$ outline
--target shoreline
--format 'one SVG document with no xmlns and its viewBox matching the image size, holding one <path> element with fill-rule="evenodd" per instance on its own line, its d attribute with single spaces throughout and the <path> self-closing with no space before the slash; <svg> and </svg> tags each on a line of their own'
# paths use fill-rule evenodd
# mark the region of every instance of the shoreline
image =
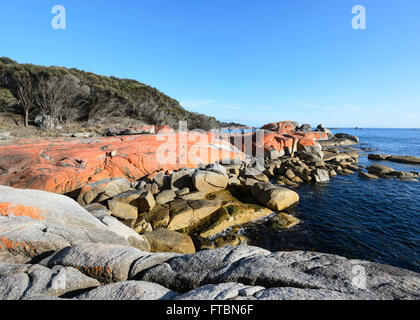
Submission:
<svg viewBox="0 0 420 320">
<path fill-rule="evenodd" d="M 56 205 L 50 201 L 38 203 L 39 198 L 49 198 L 55 195 L 30 189 L 21 190 L 3 187 L 0 197 L 0 228 L 2 232 L 0 246 L 0 261 L 21 264 L 33 263 L 48 266 L 57 265 L 66 266 L 65 262 L 49 262 L 69 250 L 89 250 L 100 245 L 93 245 L 92 241 L 102 243 L 106 252 L 108 246 L 116 246 L 115 250 L 148 252 L 153 261 L 150 272 L 155 275 L 153 268 L 160 268 L 165 266 L 159 257 L 168 257 L 169 261 L 179 254 L 194 258 L 218 250 L 263 250 L 246 245 L 246 239 L 240 235 L 240 225 L 275 214 L 282 228 L 290 228 L 300 222 L 287 211 L 299 202 L 299 196 L 293 190 L 306 183 L 325 184 L 336 175 L 349 175 L 358 172 L 363 177 L 415 179 L 420 175 L 407 176 L 407 172 L 391 171 L 383 165 L 372 166 L 366 174 L 363 167 L 357 165 L 360 152 L 349 146 L 359 143 L 358 138 L 350 135 L 339 135 L 323 141 L 311 140 L 312 133 L 294 136 L 294 130 L 288 129 L 290 122 L 270 124 L 270 133 L 263 137 L 264 162 L 251 162 L 245 157 L 240 161 L 222 165 L 218 164 L 200 165 L 197 169 L 183 168 L 178 171 L 159 171 L 133 182 L 121 177 L 106 178 L 81 186 L 73 197 L 79 204 L 64 196 L 69 202 L 64 206 L 73 207 L 65 212 L 55 206 L 64 199 L 58 197 Z M 90 262 L 77 263 L 71 262 L 69 266 L 74 267 L 85 275 L 98 281 L 104 286 L 108 283 L 130 287 L 140 283 L 123 283 L 131 277 L 102 282 L 108 267 L 103 270 L 91 269 L 91 264 L 98 265 L 93 257 Z M 370 295 L 357 290 L 347 292 L 341 287 L 332 288 L 330 284 L 317 288 L 316 298 L 374 299 L 374 295 Z M 268 296 L 275 299 L 286 293 L 280 290 L 272 296 L 272 289 L 279 284 L 274 282 L 246 297 L 259 299 Z M 145 276 L 142 272 L 141 279 L 160 284 L 176 293 L 172 297 L 179 296 L 180 288 L 176 288 L 165 279 Z M 89 236 L 89 241 L 80 233 L 80 226 L 111 232 L 107 235 Z M 46 226 L 45 239 L 37 237 L 32 229 L 34 223 Z M 290 298 L 309 297 L 313 292 L 293 288 Z M 63 231 L 73 229 L 65 238 L 66 244 L 60 245 L 51 239 L 64 236 Z M 376 293 L 378 298 L 404 298 L 396 293 Z M 79 223 L 70 222 L 74 213 L 81 215 Z M 319 255 L 346 261 L 353 261 L 336 256 L 317 253 Z M 212 283 L 212 291 L 224 286 L 220 283 Z M 19 233 L 4 232 L 2 226 L 9 230 L 19 228 Z M 139 139 L 134 136 L 130 139 L 118 137 L 112 139 L 126 141 Z M 80 259 L 80 254 L 70 256 L 69 261 Z M 289 253 L 270 253 L 265 250 L 263 256 Z M 254 150 L 259 147 L 258 139 L 254 139 Z M 301 253 L 290 252 L 296 260 Z M 395 268 L 408 273 L 416 278 L 418 274 Z M 237 155 L 236 150 L 229 148 L 229 153 Z M 189 297 L 193 299 L 199 296 L 190 293 Z M 201 292 L 197 286 L 188 288 Z M 323 290 L 330 290 L 326 297 Z M 122 153 L 116 152 L 111 159 Z M 255 284 L 251 281 L 244 285 Z M 109 260 L 105 255 L 102 259 Z"/>
</svg>

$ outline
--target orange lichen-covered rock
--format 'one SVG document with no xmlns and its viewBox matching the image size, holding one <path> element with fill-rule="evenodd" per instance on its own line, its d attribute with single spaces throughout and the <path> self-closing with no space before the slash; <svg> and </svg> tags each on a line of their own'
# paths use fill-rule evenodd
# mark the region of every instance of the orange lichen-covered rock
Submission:
<svg viewBox="0 0 420 320">
<path fill-rule="evenodd" d="M 172 131 L 174 130 L 170 127 L 166 125 L 157 125 L 155 128 L 155 132 L 161 134 L 166 134 L 174 132 Z"/>
<path fill-rule="evenodd" d="M 315 139 L 308 137 L 301 137 L 297 143 L 297 146 L 298 150 L 301 150 L 305 148 L 305 147 L 312 146 L 317 146 L 318 144 Z"/>
<path fill-rule="evenodd" d="M 41 214 L 41 210 L 40 212 L 39 208 L 21 205 L 20 204 L 8 203 L 1 203 L 0 201 L 0 216 L 8 216 L 12 215 L 17 216 L 25 216 L 38 220 L 45 220 L 45 219 Z"/>
<path fill-rule="evenodd" d="M 317 141 L 328 139 L 328 134 L 324 132 L 313 131 L 311 132 L 296 132 L 297 123 L 292 121 L 282 121 L 284 122 L 272 123 L 265 125 L 259 130 L 251 134 L 244 134 L 244 141 L 248 137 L 251 142 L 253 155 L 257 154 L 259 150 L 265 150 L 267 151 L 274 150 L 278 151 L 280 155 L 286 154 L 287 155 L 291 155 L 295 152 L 301 150 L 306 149 L 306 147 L 320 147 Z M 243 150 L 249 153 L 251 149 L 247 143 L 244 143 Z"/>
<path fill-rule="evenodd" d="M 84 139 L 74 139 L 62 138 L 38 140 L 16 140 L 13 145 L 6 145 L 0 146 L 0 184 L 17 188 L 26 188 L 43 190 L 62 194 L 76 190 L 89 183 L 109 178 L 122 177 L 135 180 L 161 170 L 175 170 L 185 167 L 194 168 L 201 164 L 207 164 L 226 159 L 244 159 L 244 154 L 232 146 L 229 142 L 219 139 L 214 134 L 187 133 L 170 133 L 166 134 L 124 136 Z"/>
<path fill-rule="evenodd" d="M 283 122 L 272 123 L 264 125 L 261 129 L 267 130 L 279 133 L 287 133 L 292 132 L 296 130 L 297 123 L 292 121 L 281 121 Z"/>
<path fill-rule="evenodd" d="M 19 263 L 26 263 L 36 256 L 45 252 L 56 251 L 75 244 L 89 242 L 105 244 L 133 245 L 140 246 L 141 237 L 133 241 L 129 238 L 135 236 L 136 232 L 129 233 L 120 228 L 116 223 L 121 223 L 116 220 L 113 225 L 107 220 L 100 220 L 84 209 L 70 197 L 38 190 L 26 189 L 17 189 L 0 185 L 0 260 L 6 258 Z M 150 248 L 149 244 L 144 239 L 145 249 Z"/>
</svg>

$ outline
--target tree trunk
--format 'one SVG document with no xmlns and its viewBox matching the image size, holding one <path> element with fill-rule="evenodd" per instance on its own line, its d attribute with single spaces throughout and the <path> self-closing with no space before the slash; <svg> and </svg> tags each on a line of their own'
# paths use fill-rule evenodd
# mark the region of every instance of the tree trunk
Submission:
<svg viewBox="0 0 420 320">
<path fill-rule="evenodd" d="M 28 127 L 29 110 L 27 108 L 25 111 L 25 116 L 24 123 L 25 127 Z"/>
</svg>

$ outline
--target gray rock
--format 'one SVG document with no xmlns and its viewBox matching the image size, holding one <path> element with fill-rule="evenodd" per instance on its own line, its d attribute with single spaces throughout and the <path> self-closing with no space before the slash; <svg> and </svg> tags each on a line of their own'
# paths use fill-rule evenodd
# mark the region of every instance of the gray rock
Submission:
<svg viewBox="0 0 420 320">
<path fill-rule="evenodd" d="M 254 287 L 252 286 L 247 286 L 239 283 L 229 282 L 231 283 L 226 283 L 206 285 L 179 296 L 173 300 L 224 300 L 233 299 L 239 296 L 251 296 L 260 291 L 264 290 L 266 288 L 259 286 Z"/>
<path fill-rule="evenodd" d="M 298 129 L 297 127 L 297 131 L 304 132 L 312 132 L 313 130 L 312 126 L 309 124 L 302 124 Z"/>
<path fill-rule="evenodd" d="M 236 186 L 241 185 L 241 183 L 237 176 L 231 176 L 230 178 L 229 176 L 228 185 L 229 186 Z"/>
<path fill-rule="evenodd" d="M 166 227 L 170 230 L 179 230 L 193 226 L 199 223 L 201 220 L 206 218 L 215 212 L 220 208 L 222 204 L 220 200 L 209 200 L 205 199 L 197 200 L 188 200 L 178 199 L 169 203 L 170 207 L 170 213 L 171 219 L 169 225 Z"/>
<path fill-rule="evenodd" d="M 31 216 L 29 217 L 39 221 L 48 221 L 48 223 L 60 226 L 74 226 L 90 228 L 107 229 L 100 222 L 87 211 L 80 206 L 76 201 L 66 196 L 38 190 L 26 189 L 17 189 L 0 185 L 0 202 L 9 203 L 35 208 L 39 210 L 39 217 Z"/>
<path fill-rule="evenodd" d="M 378 176 L 374 174 L 370 174 L 362 171 L 359 172 L 359 177 L 367 179 L 376 179 L 380 178 Z"/>
<path fill-rule="evenodd" d="M 152 192 L 148 191 L 146 191 L 140 196 L 136 202 L 136 204 L 139 213 L 148 212 L 152 211 L 155 206 L 156 206 L 156 202 Z"/>
<path fill-rule="evenodd" d="M 322 150 L 322 146 L 318 143 L 314 146 L 303 146 L 300 144 L 299 143 L 297 149 L 299 158 L 305 157 L 306 155 L 306 158 L 310 156 L 315 159 L 320 159 L 315 161 L 319 161 L 323 160 L 324 156 L 324 154 Z"/>
<path fill-rule="evenodd" d="M 145 188 L 147 184 L 145 181 L 141 180 L 136 182 L 135 182 L 133 186 L 135 189 L 140 191 L 143 192 L 145 191 Z"/>
<path fill-rule="evenodd" d="M 92 133 L 88 132 L 77 132 L 79 133 L 75 133 L 71 136 L 73 137 L 78 138 L 87 138 L 92 136 Z"/>
<path fill-rule="evenodd" d="M 0 133 L 0 140 L 4 140 L 12 138 L 11 132 L 9 131 L 3 131 L 1 132 Z"/>
<path fill-rule="evenodd" d="M 101 222 L 109 228 L 109 230 L 120 236 L 125 239 L 134 247 L 140 250 L 145 251 L 150 251 L 150 245 L 145 237 L 140 235 L 132 229 L 119 221 L 119 220 L 113 217 L 106 215 L 102 215 L 97 217 Z"/>
<path fill-rule="evenodd" d="M 84 206 L 85 211 L 86 210 L 94 216 L 99 219 L 99 217 L 106 215 L 110 216 L 111 214 L 111 213 L 107 208 L 107 207 L 98 203 L 94 203 Z"/>
<path fill-rule="evenodd" d="M 190 193 L 190 189 L 188 188 L 185 188 L 178 190 L 175 192 L 176 196 L 182 196 Z"/>
<path fill-rule="evenodd" d="M 144 229 L 144 223 L 140 222 L 142 218 L 145 222 L 150 223 L 153 229 L 151 230 L 161 227 L 166 228 L 168 225 L 170 221 L 170 216 L 169 205 L 165 204 L 159 205 L 158 203 L 151 212 L 142 214 L 140 217 L 141 218 L 140 220 L 137 220 L 143 227 L 141 230 L 145 230 Z M 140 231 L 136 229 L 136 233 Z"/>
<path fill-rule="evenodd" d="M 264 152 L 264 156 L 270 160 L 274 160 L 279 158 L 280 157 L 284 155 L 284 150 L 281 150 L 280 152 L 277 150 L 272 148 L 268 150 L 265 149 Z"/>
<path fill-rule="evenodd" d="M 132 247 L 115 245 L 92 243 L 87 243 L 70 247 L 61 250 L 40 262 L 42 264 L 46 266 L 51 267 L 58 265 L 73 267 L 79 270 L 85 274 L 96 279 L 102 283 L 107 283 L 123 281 L 127 280 L 131 266 L 137 259 L 149 254 Z"/>
<path fill-rule="evenodd" d="M 55 301 L 72 300 L 69 298 L 62 298 L 51 296 L 38 295 L 36 296 L 26 297 L 21 300 L 27 300 L 44 301 Z"/>
<path fill-rule="evenodd" d="M 411 156 L 392 156 L 386 159 L 393 162 L 402 163 L 416 165 L 420 165 L 420 159 L 419 157 Z"/>
<path fill-rule="evenodd" d="M 220 270 L 221 271 L 229 269 L 229 267 L 242 259 L 259 255 L 270 255 L 269 251 L 257 247 L 240 246 L 236 247 L 225 247 L 213 250 L 200 251 L 195 254 L 185 255 L 174 258 L 162 264 L 144 271 L 138 278 L 140 280 L 158 283 L 166 287 L 179 292 L 186 292 L 207 284 L 215 284 L 225 282 L 237 282 L 235 281 L 223 281 L 213 278 L 213 271 Z"/>
<path fill-rule="evenodd" d="M 335 137 L 339 139 L 343 139 L 352 141 L 356 143 L 359 143 L 359 138 L 353 135 L 342 133 L 338 133 L 334 135 L 336 136 Z"/>
<path fill-rule="evenodd" d="M 253 179 L 262 182 L 268 182 L 269 180 L 267 176 L 261 171 L 259 169 L 251 168 L 247 168 L 244 173 L 244 177 L 247 178 Z"/>
<path fill-rule="evenodd" d="M 195 248 L 192 239 L 188 235 L 184 234 L 171 230 L 160 228 L 151 232 L 145 232 L 144 235 L 147 239 L 150 244 L 152 252 L 173 252 L 185 254 L 191 253 L 195 253 Z"/>
<path fill-rule="evenodd" d="M 199 191 L 206 193 L 217 191 L 221 190 L 226 188 L 228 184 L 228 176 L 224 174 L 211 171 L 197 170 L 193 175 L 192 179 L 194 187 Z"/>
<path fill-rule="evenodd" d="M 184 169 L 173 173 L 171 179 L 171 186 L 172 190 L 179 190 L 187 187 L 190 188 L 192 187 L 192 179 L 193 171 L 188 169 Z"/>
<path fill-rule="evenodd" d="M 153 300 L 170 300 L 176 297 L 178 293 L 167 289 L 157 284 L 140 281 L 123 281 L 125 282 L 114 283 L 99 287 L 88 292 L 75 297 L 75 299 L 82 300 Z"/>
<path fill-rule="evenodd" d="M 280 292 L 280 297 L 302 297 L 306 294 L 309 298 L 313 292 L 315 297 L 346 298 L 350 295 L 357 299 L 373 298 L 380 299 L 420 299 L 420 275 L 410 271 L 390 266 L 365 261 L 348 259 L 334 255 L 302 251 L 290 252 L 279 252 L 271 253 L 256 247 L 240 246 L 238 247 L 225 247 L 209 251 L 202 251 L 195 254 L 176 257 L 162 264 L 146 270 L 139 276 L 140 280 L 158 283 L 168 288 L 182 292 L 196 289 L 204 285 L 234 282 L 250 286 L 261 286 L 267 288 L 287 288 L 306 289 L 306 293 L 300 291 Z M 261 294 L 260 299 L 274 293 L 267 292 Z M 317 292 L 308 290 L 324 290 Z"/>
<path fill-rule="evenodd" d="M 391 172 L 395 171 L 393 168 L 383 165 L 376 163 L 367 168 L 367 169 L 370 174 L 381 175 L 387 174 Z"/>
<path fill-rule="evenodd" d="M 9 218 L 0 216 L 0 237 L 6 242 L 6 246 L 0 245 L 0 259 L 3 260 L 2 256 L 6 253 L 5 259 L 22 263 L 26 263 L 38 256 L 59 250 L 72 245 L 88 242 L 106 243 L 126 245 L 131 245 L 126 239 L 109 230 L 103 224 L 104 229 L 89 229 L 84 227 L 68 226 L 58 226 L 42 221 L 35 221 L 26 217 L 13 217 Z"/>
<path fill-rule="evenodd" d="M 123 220 L 134 220 L 138 218 L 138 208 L 128 203 L 117 201 L 112 200 L 108 200 L 107 205 L 112 215 L 113 216 Z"/>
<path fill-rule="evenodd" d="M 34 124 L 38 127 L 44 129 L 53 129 L 54 127 L 54 123 L 53 119 L 50 116 L 38 115 L 34 118 Z"/>
<path fill-rule="evenodd" d="M 270 183 L 258 182 L 253 185 L 251 191 L 253 197 L 261 203 L 271 209 L 277 211 L 281 211 L 295 204 L 299 201 L 299 195 L 295 192 L 287 188 L 277 186 Z"/>
<path fill-rule="evenodd" d="M 82 205 L 86 205 L 95 202 L 102 202 L 123 192 L 131 189 L 131 182 L 124 178 L 108 178 L 89 184 L 85 185 L 82 189 L 78 197 L 77 202 Z"/>
<path fill-rule="evenodd" d="M 329 172 L 326 170 L 318 169 L 317 168 L 313 174 L 312 173 L 313 180 L 317 183 L 328 183 L 330 180 Z"/>
<path fill-rule="evenodd" d="M 417 175 L 415 173 L 409 172 L 396 171 L 392 171 L 386 174 L 386 175 L 391 177 L 395 177 L 401 179 L 408 179 L 415 178 Z"/>
<path fill-rule="evenodd" d="M 166 176 L 164 172 L 161 172 L 154 176 L 153 180 L 158 186 L 160 190 L 164 190 L 172 188 L 171 187 L 171 176 L 167 175 Z"/>
<path fill-rule="evenodd" d="M 40 255 L 59 250 L 63 248 L 77 244 L 88 242 L 104 243 L 126 245 L 130 244 L 126 237 L 122 237 L 113 231 L 111 227 L 107 226 L 69 197 L 36 190 L 30 190 L 16 189 L 0 186 L 0 202 L 10 203 L 14 205 L 20 205 L 30 208 L 25 212 L 26 216 L 16 216 L 12 214 L 0 216 L 0 236 L 4 241 L 0 245 L 0 259 L 6 258 L 23 264 Z"/>
<path fill-rule="evenodd" d="M 138 275 L 143 271 L 150 268 L 163 263 L 173 258 L 182 255 L 174 252 L 162 252 L 160 253 L 153 253 L 143 256 L 139 258 L 135 261 L 130 269 L 130 272 L 128 278 L 130 280 L 137 280 Z"/>
<path fill-rule="evenodd" d="M 207 171 L 210 171 L 224 175 L 227 175 L 227 169 L 223 166 L 219 164 L 215 163 L 216 164 L 209 164 L 206 168 Z"/>
<path fill-rule="evenodd" d="M 52 269 L 39 265 L 16 265 L 8 264 L 7 266 L 0 264 L 0 300 L 14 300 L 27 299 L 31 297 L 44 296 L 54 296 L 71 295 L 72 292 L 76 292 L 80 290 L 96 287 L 100 285 L 98 281 L 86 276 L 74 268 L 58 266 Z"/>
<path fill-rule="evenodd" d="M 251 178 L 246 178 L 245 182 L 245 186 L 251 187 L 255 185 L 257 183 L 259 183 L 259 181 Z"/>
<path fill-rule="evenodd" d="M 196 200 L 203 199 L 205 197 L 205 193 L 200 191 L 196 191 L 183 195 L 177 197 L 184 200 Z"/>
<path fill-rule="evenodd" d="M 164 204 L 169 202 L 175 199 L 176 195 L 176 194 L 174 191 L 170 190 L 164 190 L 157 195 L 155 199 L 157 204 Z"/>
<path fill-rule="evenodd" d="M 391 155 L 379 154 L 369 154 L 368 157 L 368 159 L 373 160 L 380 160 L 378 161 L 389 159 L 387 158 L 391 157 Z"/>
<path fill-rule="evenodd" d="M 271 288 L 257 293 L 253 296 L 258 300 L 353 300 L 357 299 L 354 295 L 342 293 L 330 290 L 316 289 L 306 289 L 286 287 L 284 288 Z"/>
<path fill-rule="evenodd" d="M 323 159 L 323 153 L 318 155 L 315 153 L 314 153 L 307 151 L 298 151 L 296 154 L 300 159 L 305 161 L 308 162 L 313 162 L 322 161 Z"/>
<path fill-rule="evenodd" d="M 318 124 L 316 131 L 324 132 L 328 134 L 328 138 L 334 137 L 333 133 L 328 129 L 326 128 L 321 124 L 319 126 Z"/>
</svg>

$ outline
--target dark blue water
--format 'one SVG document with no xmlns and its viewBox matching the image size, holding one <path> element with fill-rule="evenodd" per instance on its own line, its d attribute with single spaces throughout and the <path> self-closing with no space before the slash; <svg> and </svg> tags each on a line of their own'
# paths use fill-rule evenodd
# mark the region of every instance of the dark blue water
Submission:
<svg viewBox="0 0 420 320">
<path fill-rule="evenodd" d="M 365 180 L 355 175 L 348 176 L 337 176 L 326 186 L 305 185 L 298 190 L 301 198 L 299 206 L 291 213 L 301 220 L 300 224 L 286 231 L 273 228 L 271 220 L 254 224 L 244 232 L 250 239 L 249 243 L 263 247 L 273 251 L 282 250 L 310 250 L 341 255 L 346 257 L 373 261 L 392 265 L 420 272 L 420 182 L 412 182 L 393 179 Z M 371 153 L 420 156 L 420 131 L 411 129 L 365 129 L 361 130 L 341 129 L 333 132 L 343 132 L 357 135 L 362 143 L 358 147 L 368 147 L 377 149 Z M 406 165 L 383 161 L 381 163 L 403 171 L 420 171 L 420 166 Z M 369 165 L 374 162 L 367 159 L 367 153 L 361 155 L 360 164 Z"/>
</svg>

